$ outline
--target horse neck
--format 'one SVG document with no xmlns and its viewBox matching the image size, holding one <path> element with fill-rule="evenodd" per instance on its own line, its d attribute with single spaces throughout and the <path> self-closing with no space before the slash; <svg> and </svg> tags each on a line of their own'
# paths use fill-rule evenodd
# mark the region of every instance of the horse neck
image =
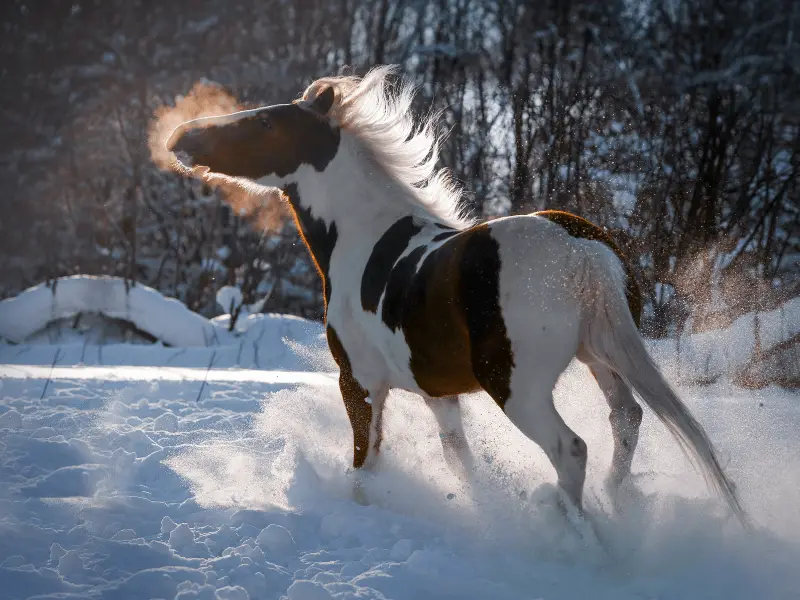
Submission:
<svg viewBox="0 0 800 600">
<path fill-rule="evenodd" d="M 413 204 L 390 193 L 400 187 L 385 175 L 365 168 L 355 168 L 347 164 L 337 164 L 335 158 L 322 173 L 303 167 L 294 183 L 284 186 L 284 190 L 292 207 L 298 227 L 321 275 L 326 303 L 330 301 L 332 288 L 346 294 L 357 288 L 360 274 L 378 240 L 395 222 L 413 213 Z M 332 280 L 344 283 L 344 288 Z"/>
<path fill-rule="evenodd" d="M 305 212 L 307 219 L 309 212 L 311 218 L 322 221 L 329 227 L 335 225 L 338 235 L 337 243 L 343 248 L 359 247 L 376 242 L 394 222 L 411 214 L 424 218 L 422 211 L 416 211 L 413 202 L 403 195 L 410 193 L 381 169 L 374 167 L 356 153 L 341 151 L 324 172 L 320 173 L 307 170 L 297 179 L 295 213 Z"/>
</svg>

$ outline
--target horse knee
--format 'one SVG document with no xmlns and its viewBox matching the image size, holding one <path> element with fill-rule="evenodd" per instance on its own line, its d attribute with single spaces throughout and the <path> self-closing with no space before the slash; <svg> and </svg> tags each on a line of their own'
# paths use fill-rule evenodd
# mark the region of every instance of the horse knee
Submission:
<svg viewBox="0 0 800 600">
<path fill-rule="evenodd" d="M 572 457 L 575 458 L 581 468 L 585 470 L 588 458 L 588 448 L 586 443 L 579 437 L 575 436 L 571 443 L 569 452 Z"/>
<path fill-rule="evenodd" d="M 609 420 L 614 430 L 618 429 L 625 430 L 629 429 L 638 430 L 643 419 L 643 411 L 637 402 L 627 406 L 616 407 L 612 409 L 609 415 Z"/>
</svg>

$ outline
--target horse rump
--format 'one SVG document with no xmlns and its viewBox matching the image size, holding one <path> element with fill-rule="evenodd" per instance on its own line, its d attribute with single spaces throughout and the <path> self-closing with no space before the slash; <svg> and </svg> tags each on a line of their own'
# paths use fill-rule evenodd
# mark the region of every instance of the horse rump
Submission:
<svg viewBox="0 0 800 600">
<path fill-rule="evenodd" d="M 659 370 L 649 353 L 632 317 L 625 294 L 626 284 L 626 273 L 620 260 L 608 246 L 596 241 L 580 240 L 585 250 L 580 277 L 583 311 L 581 339 L 583 348 L 595 359 L 623 377 L 675 438 L 683 452 L 700 471 L 708 485 L 731 509 L 743 526 L 749 527 L 749 521 L 736 492 L 735 485 L 724 472 L 708 435 Z"/>
</svg>

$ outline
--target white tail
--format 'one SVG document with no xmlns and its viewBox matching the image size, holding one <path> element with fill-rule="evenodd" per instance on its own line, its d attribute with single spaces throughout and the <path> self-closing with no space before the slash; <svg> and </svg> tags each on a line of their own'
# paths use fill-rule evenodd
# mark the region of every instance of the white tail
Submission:
<svg viewBox="0 0 800 600">
<path fill-rule="evenodd" d="M 625 274 L 621 263 L 611 249 L 599 242 L 587 241 L 582 285 L 586 318 L 583 324 L 582 343 L 590 354 L 623 377 L 674 436 L 684 453 L 701 472 L 706 482 L 720 498 L 724 500 L 743 525 L 749 528 L 749 520 L 739 501 L 734 485 L 723 471 L 711 442 L 703 428 L 680 399 L 676 392 L 663 376 L 648 352 L 631 315 L 625 295 Z"/>
</svg>

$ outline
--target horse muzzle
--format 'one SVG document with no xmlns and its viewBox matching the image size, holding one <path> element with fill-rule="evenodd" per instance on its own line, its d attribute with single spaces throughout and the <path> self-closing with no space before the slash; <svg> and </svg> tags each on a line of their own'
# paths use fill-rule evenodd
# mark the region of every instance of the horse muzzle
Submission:
<svg viewBox="0 0 800 600">
<path fill-rule="evenodd" d="M 201 128 L 191 129 L 182 124 L 169 137 L 165 145 L 167 150 L 174 155 L 179 166 L 193 172 L 200 170 L 208 171 L 208 167 L 202 165 L 202 157 L 209 156 L 212 149 L 207 131 Z"/>
</svg>

